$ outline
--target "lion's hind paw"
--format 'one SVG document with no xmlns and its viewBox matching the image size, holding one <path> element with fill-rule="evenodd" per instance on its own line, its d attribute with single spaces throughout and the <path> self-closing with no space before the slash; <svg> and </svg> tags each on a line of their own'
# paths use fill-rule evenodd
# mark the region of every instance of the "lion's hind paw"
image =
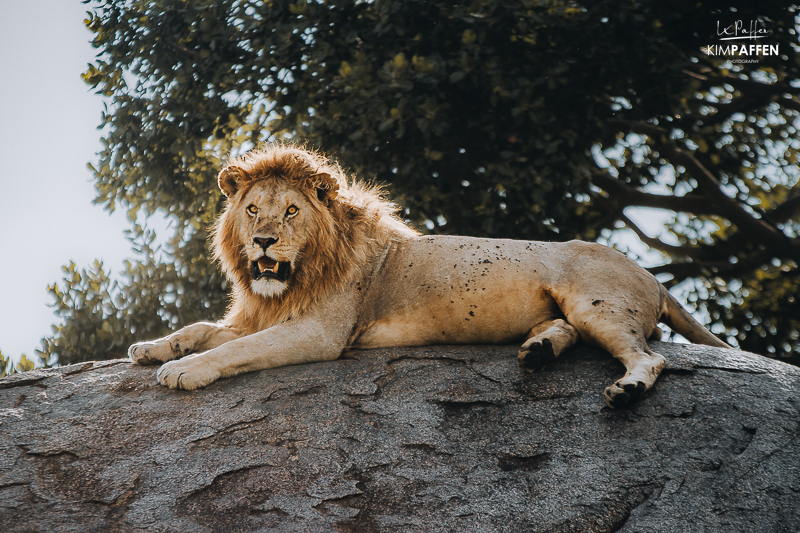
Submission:
<svg viewBox="0 0 800 533">
<path fill-rule="evenodd" d="M 518 361 L 519 365 L 522 369 L 530 372 L 539 371 L 549 364 L 556 360 L 556 356 L 553 346 L 550 340 L 546 338 L 540 341 L 531 343 L 526 343 L 520 351 L 518 355 Z"/>
<path fill-rule="evenodd" d="M 605 389 L 604 394 L 604 399 L 607 405 L 612 408 L 617 408 L 622 407 L 630 403 L 645 393 L 647 388 L 644 382 L 640 381 L 633 383 L 623 384 L 619 381 Z"/>
</svg>

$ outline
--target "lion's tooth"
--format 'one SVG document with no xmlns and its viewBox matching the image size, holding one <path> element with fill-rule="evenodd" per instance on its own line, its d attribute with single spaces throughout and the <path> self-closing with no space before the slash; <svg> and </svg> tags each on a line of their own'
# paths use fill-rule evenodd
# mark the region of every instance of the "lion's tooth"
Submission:
<svg viewBox="0 0 800 533">
<path fill-rule="evenodd" d="M 276 262 L 274 268 L 272 269 L 273 273 L 277 274 L 279 269 L 280 263 L 278 262 Z"/>
</svg>

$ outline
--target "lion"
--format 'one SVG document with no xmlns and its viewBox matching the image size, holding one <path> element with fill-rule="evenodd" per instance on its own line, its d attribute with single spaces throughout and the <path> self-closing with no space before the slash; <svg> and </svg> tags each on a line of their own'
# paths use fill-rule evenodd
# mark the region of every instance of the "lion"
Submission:
<svg viewBox="0 0 800 533">
<path fill-rule="evenodd" d="M 397 207 L 385 199 L 380 189 L 349 178 L 337 164 L 320 153 L 291 144 L 271 144 L 229 160 L 218 176 L 218 184 L 227 202 L 213 230 L 212 252 L 232 284 L 231 305 L 221 322 L 192 324 L 159 340 L 134 344 L 129 349 L 130 360 L 139 364 L 163 363 L 156 376 L 167 387 L 193 390 L 236 374 L 288 365 L 335 360 L 348 348 L 402 347 L 441 344 L 493 344 L 522 342 L 517 361 L 524 370 L 539 371 L 579 341 L 604 348 L 625 365 L 627 373 L 604 390 L 604 401 L 611 407 L 623 406 L 652 387 L 665 364 L 665 358 L 648 347 L 647 341 L 662 336 L 657 323 L 663 322 L 695 344 L 729 347 L 695 321 L 651 274 L 616 251 L 601 245 L 579 241 L 543 242 L 451 236 L 424 236 L 400 220 Z"/>
</svg>

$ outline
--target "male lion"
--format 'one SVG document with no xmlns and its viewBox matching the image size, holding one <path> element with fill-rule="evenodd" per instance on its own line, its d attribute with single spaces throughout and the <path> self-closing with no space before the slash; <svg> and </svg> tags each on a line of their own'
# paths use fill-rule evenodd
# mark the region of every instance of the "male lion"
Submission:
<svg viewBox="0 0 800 533">
<path fill-rule="evenodd" d="M 218 183 L 228 202 L 216 225 L 213 243 L 214 255 L 233 284 L 232 305 L 222 322 L 192 324 L 162 339 L 131 345 L 128 356 L 137 364 L 166 363 L 158 370 L 158 382 L 171 388 L 198 389 L 222 377 L 279 366 L 337 359 L 347 347 L 367 348 L 457 343 L 507 343 L 525 340 L 517 356 L 521 368 L 539 370 L 579 340 L 602 347 L 626 365 L 626 375 L 605 389 L 605 401 L 612 407 L 621 406 L 652 387 L 665 362 L 665 358 L 649 349 L 646 340 L 661 335 L 656 323 L 662 321 L 691 341 L 718 347 L 728 347 L 696 322 L 652 275 L 617 252 L 600 245 L 581 242 L 554 243 L 447 236 L 426 237 L 409 228 L 395 215 L 396 209 L 374 189 L 347 179 L 340 167 L 318 154 L 290 145 L 271 145 L 231 160 L 219 174 Z"/>
</svg>

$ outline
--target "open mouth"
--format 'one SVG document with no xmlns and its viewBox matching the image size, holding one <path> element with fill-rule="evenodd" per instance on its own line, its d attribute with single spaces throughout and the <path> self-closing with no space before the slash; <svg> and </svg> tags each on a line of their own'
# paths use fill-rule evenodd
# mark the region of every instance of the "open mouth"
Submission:
<svg viewBox="0 0 800 533">
<path fill-rule="evenodd" d="M 279 262 L 264 256 L 251 263 L 251 273 L 254 280 L 265 278 L 275 279 L 279 281 L 285 281 L 288 279 L 290 272 L 290 262 Z"/>
</svg>

